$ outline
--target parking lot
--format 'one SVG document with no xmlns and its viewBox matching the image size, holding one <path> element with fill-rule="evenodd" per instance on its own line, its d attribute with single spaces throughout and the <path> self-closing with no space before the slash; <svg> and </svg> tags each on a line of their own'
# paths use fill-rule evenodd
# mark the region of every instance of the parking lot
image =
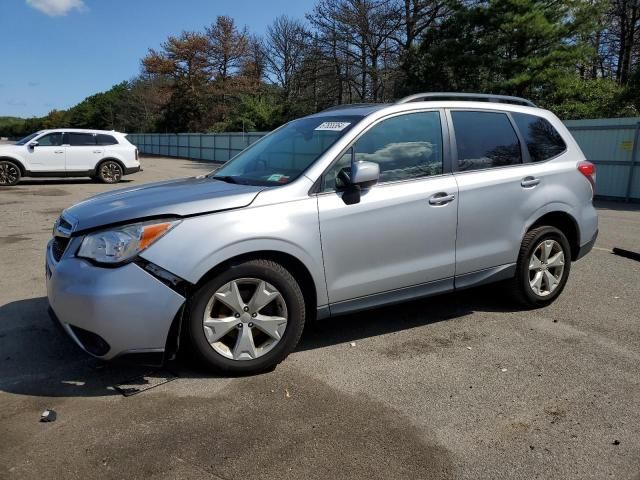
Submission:
<svg viewBox="0 0 640 480">
<path fill-rule="evenodd" d="M 168 367 L 175 380 L 126 398 L 112 386 L 142 374 L 168 375 L 143 368 L 97 362 L 82 352 L 47 318 L 44 278 L 44 248 L 60 210 L 92 194 L 124 186 L 209 171 L 213 165 L 174 159 L 144 158 L 143 170 L 116 187 L 79 179 L 28 179 L 16 187 L 0 189 L 0 478 L 91 478 L 316 479 L 369 478 L 392 479 L 483 478 L 640 479 L 640 262 L 611 254 L 613 246 L 640 251 L 640 207 L 621 203 L 600 203 L 600 236 L 592 254 L 573 265 L 567 289 L 550 308 L 521 312 L 507 299 L 503 287 L 496 285 L 329 320 L 308 328 L 298 349 L 273 372 L 245 378 L 218 378 L 182 361 Z M 58 417 L 54 423 L 38 422 L 44 408 L 54 408 Z"/>
</svg>

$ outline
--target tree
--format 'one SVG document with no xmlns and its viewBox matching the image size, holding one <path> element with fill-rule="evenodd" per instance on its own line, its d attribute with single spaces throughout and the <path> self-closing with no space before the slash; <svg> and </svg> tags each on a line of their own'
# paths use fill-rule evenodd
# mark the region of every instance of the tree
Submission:
<svg viewBox="0 0 640 480">
<path fill-rule="evenodd" d="M 282 88 L 284 100 L 289 101 L 298 88 L 293 82 L 301 79 L 299 73 L 306 55 L 310 35 L 303 23 L 283 15 L 275 19 L 272 25 L 267 28 L 265 46 L 267 70 L 272 76 L 274 82 Z"/>
<path fill-rule="evenodd" d="M 206 28 L 206 35 L 208 42 L 208 56 L 209 63 L 214 79 L 225 81 L 240 68 L 248 53 L 250 39 L 246 29 L 239 30 L 231 17 L 225 16 L 218 16 L 215 23 Z"/>
<path fill-rule="evenodd" d="M 486 0 L 470 5 L 458 5 L 451 16 L 443 22 L 440 29 L 431 31 L 426 34 L 419 48 L 406 59 L 404 67 L 412 87 L 416 89 L 459 90 L 485 91 L 541 98 L 561 79 L 577 75 L 576 66 L 588 56 L 588 46 L 579 40 L 581 33 L 592 26 L 592 6 L 579 0 L 560 2 L 552 0 Z"/>
</svg>

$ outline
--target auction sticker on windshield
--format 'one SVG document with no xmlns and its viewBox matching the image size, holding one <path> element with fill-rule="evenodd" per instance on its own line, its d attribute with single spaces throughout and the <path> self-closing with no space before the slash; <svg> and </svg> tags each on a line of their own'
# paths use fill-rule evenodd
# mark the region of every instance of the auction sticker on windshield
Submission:
<svg viewBox="0 0 640 480">
<path fill-rule="evenodd" d="M 341 131 L 345 129 L 346 127 L 350 125 L 350 122 L 324 122 L 319 125 L 319 126 L 315 128 L 315 130 L 336 131 Z"/>
</svg>

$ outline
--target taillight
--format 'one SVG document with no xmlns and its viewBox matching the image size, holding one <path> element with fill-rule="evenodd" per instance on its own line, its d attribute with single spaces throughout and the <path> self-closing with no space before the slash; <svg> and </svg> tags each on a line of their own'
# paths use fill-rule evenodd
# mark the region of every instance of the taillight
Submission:
<svg viewBox="0 0 640 480">
<path fill-rule="evenodd" d="M 580 161 L 577 166 L 578 171 L 583 174 L 590 184 L 593 192 L 595 194 L 596 171 L 596 167 L 593 163 L 586 161 Z"/>
<path fill-rule="evenodd" d="M 135 150 L 135 159 L 138 160 L 139 160 L 139 153 L 137 147 Z"/>
</svg>

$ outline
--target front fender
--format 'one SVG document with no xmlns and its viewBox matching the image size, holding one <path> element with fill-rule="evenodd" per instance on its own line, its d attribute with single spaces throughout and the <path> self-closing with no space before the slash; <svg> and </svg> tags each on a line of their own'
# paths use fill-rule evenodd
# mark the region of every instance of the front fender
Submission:
<svg viewBox="0 0 640 480">
<path fill-rule="evenodd" d="M 0 160 L 9 160 L 17 164 L 21 168 L 21 172 L 23 175 L 30 170 L 28 165 L 29 164 L 25 163 L 24 159 L 20 159 L 19 157 L 12 155 L 4 155 L 0 154 Z"/>
<path fill-rule="evenodd" d="M 317 203 L 315 198 L 306 198 L 279 204 L 252 207 L 187 218 L 179 225 L 141 255 L 145 259 L 194 284 L 198 282 L 215 267 L 237 256 L 262 252 L 280 252 L 294 257 L 302 263 L 310 273 L 315 283 L 317 303 L 320 307 L 328 302 L 325 280 L 317 212 Z"/>
</svg>

